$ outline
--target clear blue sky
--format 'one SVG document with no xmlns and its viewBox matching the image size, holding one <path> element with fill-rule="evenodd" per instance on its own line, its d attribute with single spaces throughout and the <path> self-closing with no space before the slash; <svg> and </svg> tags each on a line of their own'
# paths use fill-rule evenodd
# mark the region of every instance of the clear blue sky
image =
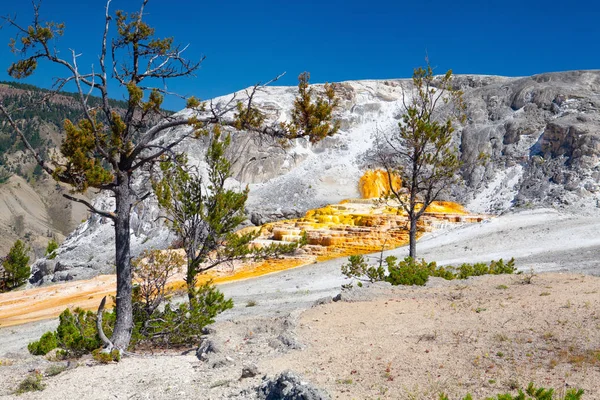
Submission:
<svg viewBox="0 0 600 400">
<path fill-rule="evenodd" d="M 296 1 L 254 0 L 207 1 L 183 0 L 150 0 L 147 9 L 147 21 L 156 27 L 159 35 L 175 37 L 176 41 L 190 45 L 188 56 L 192 58 L 207 57 L 196 77 L 171 82 L 168 88 L 186 95 L 195 95 L 205 99 L 238 90 L 288 71 L 279 84 L 296 85 L 298 73 L 310 70 L 313 82 L 411 77 L 413 68 L 423 64 L 426 52 L 438 74 L 450 69 L 459 74 L 473 73 L 520 76 L 553 71 L 600 68 L 600 6 L 597 1 L 513 0 L 499 1 L 471 0 L 459 1 L 312 0 Z M 104 1 L 100 0 L 44 0 L 40 12 L 46 19 L 65 22 L 68 30 L 59 43 L 64 55 L 70 47 L 83 54 L 79 64 L 88 66 L 95 62 L 103 26 Z M 20 23 L 29 24 L 32 14 L 30 2 L 23 0 L 2 5 L 2 14 L 17 14 Z M 62 73 L 55 68 L 42 68 L 25 82 L 47 87 L 52 77 Z M 6 69 L 14 57 L 3 44 L 0 48 L 0 80 L 8 80 Z M 112 0 L 111 9 L 138 10 L 140 2 L 133 0 Z M 164 105 L 172 109 L 182 109 L 183 101 L 169 98 Z M 13 31 L 5 26 L 0 32 L 0 42 L 7 42 Z M 123 96 L 115 91 L 115 97 Z"/>
</svg>

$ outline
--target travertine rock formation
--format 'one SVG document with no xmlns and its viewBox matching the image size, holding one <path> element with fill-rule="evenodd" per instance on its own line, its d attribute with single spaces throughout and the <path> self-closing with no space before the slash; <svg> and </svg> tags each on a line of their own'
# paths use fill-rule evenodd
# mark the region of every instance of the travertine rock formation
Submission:
<svg viewBox="0 0 600 400">
<path fill-rule="evenodd" d="M 456 130 L 456 143 L 464 163 L 462 174 L 464 185 L 449 189 L 447 196 L 465 205 L 469 211 L 480 213 L 498 213 L 520 206 L 542 206 L 567 207 L 585 212 L 595 211 L 599 200 L 600 156 L 600 71 L 573 71 L 516 78 L 489 76 L 457 76 L 454 84 L 464 90 L 468 121 Z M 367 157 L 377 133 L 384 134 L 395 128 L 402 114 L 402 100 L 410 97 L 411 80 L 399 80 L 342 82 L 336 88 L 342 104 L 336 114 L 341 123 L 340 133 L 313 146 L 305 140 L 297 140 L 286 150 L 272 141 L 242 132 L 234 132 L 231 153 L 236 169 L 232 185 L 250 184 L 250 198 L 247 204 L 249 219 L 254 225 L 285 218 L 302 217 L 307 210 L 337 203 L 344 199 L 360 197 L 358 183 L 364 171 L 375 166 Z M 94 216 L 75 231 L 66 241 L 54 261 L 40 260 L 34 266 L 34 282 L 73 279 L 111 271 L 114 254 L 111 223 Z M 154 201 L 150 200 L 138 207 L 133 217 L 132 229 L 134 254 L 150 246 L 159 247 L 168 245 L 173 239 L 156 218 L 159 211 Z M 272 121 L 283 121 L 288 118 L 296 91 L 295 87 L 272 87 L 258 94 L 256 99 Z M 188 152 L 190 160 L 201 165 L 205 144 L 202 140 L 182 144 L 181 149 Z M 110 209 L 110 200 L 102 197 L 96 200 Z M 165 133 L 165 137 L 181 134 L 181 129 Z M 218 104 L 230 96 L 213 101 Z"/>
</svg>

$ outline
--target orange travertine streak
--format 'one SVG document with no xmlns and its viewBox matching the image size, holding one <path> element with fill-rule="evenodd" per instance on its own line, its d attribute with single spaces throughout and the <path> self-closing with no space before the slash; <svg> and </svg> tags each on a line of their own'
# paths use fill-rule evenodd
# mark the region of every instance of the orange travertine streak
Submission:
<svg viewBox="0 0 600 400">
<path fill-rule="evenodd" d="M 402 181 L 399 176 L 392 174 L 391 179 L 387 171 L 382 170 L 367 170 L 359 181 L 359 190 L 363 199 L 377 198 L 381 198 L 389 194 L 392 188 L 396 191 L 400 190 Z"/>
<path fill-rule="evenodd" d="M 201 276 L 199 284 L 211 279 L 217 284 L 252 278 L 271 273 L 329 259 L 376 252 L 408 244 L 408 220 L 405 213 L 395 204 L 390 202 L 382 203 L 376 199 L 389 193 L 390 180 L 385 170 L 366 171 L 358 184 L 363 198 L 346 200 L 340 203 L 309 211 L 301 218 L 270 223 L 263 226 L 260 237 L 253 245 L 262 246 L 277 242 L 296 242 L 306 235 L 307 244 L 293 256 L 255 263 L 237 264 L 233 267 L 221 267 Z M 103 275 L 89 280 L 72 282 L 46 287 L 36 288 L 0 294 L 0 327 L 15 325 L 55 317 L 68 307 L 81 307 L 87 309 L 95 309 L 103 296 L 114 294 L 115 275 Z M 460 204 L 449 202 L 433 202 L 418 223 L 418 235 L 448 224 L 481 222 L 486 216 L 469 214 Z M 184 287 L 183 279 L 180 274 L 170 284 L 172 288 L 177 289 Z M 399 177 L 392 177 L 391 181 L 394 189 L 400 189 L 401 181 Z"/>
<path fill-rule="evenodd" d="M 6 327 L 56 317 L 66 308 L 80 307 L 86 309 L 96 310 L 103 296 L 115 295 L 116 275 L 102 275 L 91 279 L 73 282 L 0 294 L 0 327 Z M 203 283 L 211 279 L 217 284 L 247 279 L 283 270 L 301 266 L 314 261 L 306 259 L 279 259 L 247 264 L 233 271 L 223 270 L 202 275 L 198 281 Z M 170 287 L 177 289 L 184 287 L 184 281 L 179 277 L 171 282 Z"/>
</svg>

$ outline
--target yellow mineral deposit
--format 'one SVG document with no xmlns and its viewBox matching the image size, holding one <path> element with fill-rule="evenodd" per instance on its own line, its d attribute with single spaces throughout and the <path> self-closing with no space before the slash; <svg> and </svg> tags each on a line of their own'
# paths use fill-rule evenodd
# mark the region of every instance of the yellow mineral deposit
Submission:
<svg viewBox="0 0 600 400">
<path fill-rule="evenodd" d="M 379 252 L 384 247 L 390 249 L 406 244 L 408 240 L 408 221 L 405 213 L 395 204 L 389 202 L 383 203 L 377 200 L 389 192 L 390 180 L 395 189 L 400 189 L 401 181 L 399 177 L 389 178 L 385 170 L 366 171 L 358 185 L 363 199 L 352 199 L 307 212 L 303 218 L 281 221 L 264 225 L 260 230 L 261 236 L 253 245 L 260 246 L 284 242 L 298 242 L 305 235 L 308 243 L 292 257 L 286 257 L 255 263 L 238 264 L 234 266 L 224 266 L 201 276 L 198 283 L 212 279 L 216 284 L 251 278 L 324 260 L 352 255 Z M 55 317 L 67 307 L 78 306 L 89 309 L 95 309 L 103 296 L 114 293 L 114 275 L 102 276 L 86 281 L 71 282 L 60 285 L 0 294 L 0 326 L 8 326 Z M 418 226 L 419 234 L 453 223 L 481 222 L 485 217 L 468 213 L 460 204 L 449 202 L 433 202 L 420 220 Z M 174 288 L 183 288 L 183 277 L 181 276 L 170 284 Z M 258 228 L 246 228 L 245 233 Z"/>
<path fill-rule="evenodd" d="M 313 210 L 309 210 L 303 218 L 281 221 L 264 225 L 262 238 L 265 243 L 274 242 L 296 242 L 306 235 L 308 244 L 300 250 L 301 254 L 316 256 L 318 261 L 347 256 L 381 251 L 384 246 L 388 250 L 408 243 L 408 219 L 399 204 L 392 201 L 381 202 L 379 199 L 390 193 L 390 183 L 397 192 L 401 190 L 401 179 L 397 176 L 390 177 L 385 170 L 367 170 L 358 183 L 362 199 L 348 199 L 340 203 Z M 439 201 L 431 204 L 420 220 L 418 226 L 418 235 L 450 223 L 479 222 L 484 217 L 471 215 L 458 203 Z"/>
<path fill-rule="evenodd" d="M 360 179 L 359 184 L 359 190 L 363 199 L 381 198 L 391 193 L 390 187 L 397 191 L 401 188 L 401 179 L 398 175 L 392 174 L 391 179 L 387 171 L 379 169 L 377 170 L 367 170 Z"/>
</svg>

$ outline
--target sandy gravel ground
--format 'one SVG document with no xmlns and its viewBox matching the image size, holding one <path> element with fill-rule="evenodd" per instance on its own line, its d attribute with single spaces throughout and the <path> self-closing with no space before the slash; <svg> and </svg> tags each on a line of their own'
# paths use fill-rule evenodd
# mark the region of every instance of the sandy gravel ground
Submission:
<svg viewBox="0 0 600 400">
<path fill-rule="evenodd" d="M 342 302 L 311 309 L 302 315 L 298 330 L 299 339 L 308 345 L 303 352 L 293 351 L 280 358 L 263 362 L 260 366 L 268 373 L 289 369 L 303 373 L 305 378 L 340 399 L 396 398 L 405 399 L 436 399 L 442 391 L 457 399 L 470 391 L 476 400 L 526 385 L 529 381 L 563 390 L 569 387 L 583 388 L 589 399 L 600 399 L 600 278 L 569 274 L 542 274 L 534 277 L 531 284 L 524 284 L 522 276 L 487 277 L 425 289 L 395 290 L 387 296 L 373 301 L 352 303 Z"/>
<path fill-rule="evenodd" d="M 115 365 L 96 366 L 89 360 L 82 360 L 80 366 L 44 380 L 48 386 L 43 392 L 23 395 L 19 398 L 51 399 L 80 398 L 157 398 L 250 399 L 263 378 L 290 368 L 326 391 L 334 398 L 411 398 L 436 399 L 439 392 L 444 390 L 455 397 L 471 392 L 478 398 L 533 381 L 564 390 L 568 385 L 585 388 L 588 399 L 600 399 L 600 319 L 600 279 L 588 274 L 600 274 L 600 218 L 562 214 L 552 210 L 535 210 L 499 217 L 489 223 L 436 232 L 422 239 L 417 249 L 424 258 L 442 263 L 454 263 L 515 257 L 520 269 L 537 271 L 530 284 L 522 284 L 522 276 L 489 277 L 450 282 L 433 279 L 428 288 L 365 288 L 342 294 L 345 300 L 364 300 L 359 302 L 343 301 L 311 308 L 315 300 L 340 293 L 340 284 L 349 282 L 338 271 L 343 260 L 334 260 L 245 281 L 220 286 L 236 302 L 236 307 L 221 315 L 209 339 L 219 342 L 220 351 L 202 362 L 192 353 L 126 359 Z M 35 369 L 44 372 L 50 363 L 27 354 L 26 344 L 54 326 L 55 320 L 0 329 L 0 396 L 12 397 L 11 392 L 28 372 Z M 241 369 L 248 363 L 257 364 L 260 372 L 256 377 L 240 380 Z M 540 271 L 571 271 L 575 274 L 547 274 Z M 403 257 L 406 248 L 390 252 Z M 246 306 L 250 300 L 257 303 L 252 307 Z"/>
</svg>

